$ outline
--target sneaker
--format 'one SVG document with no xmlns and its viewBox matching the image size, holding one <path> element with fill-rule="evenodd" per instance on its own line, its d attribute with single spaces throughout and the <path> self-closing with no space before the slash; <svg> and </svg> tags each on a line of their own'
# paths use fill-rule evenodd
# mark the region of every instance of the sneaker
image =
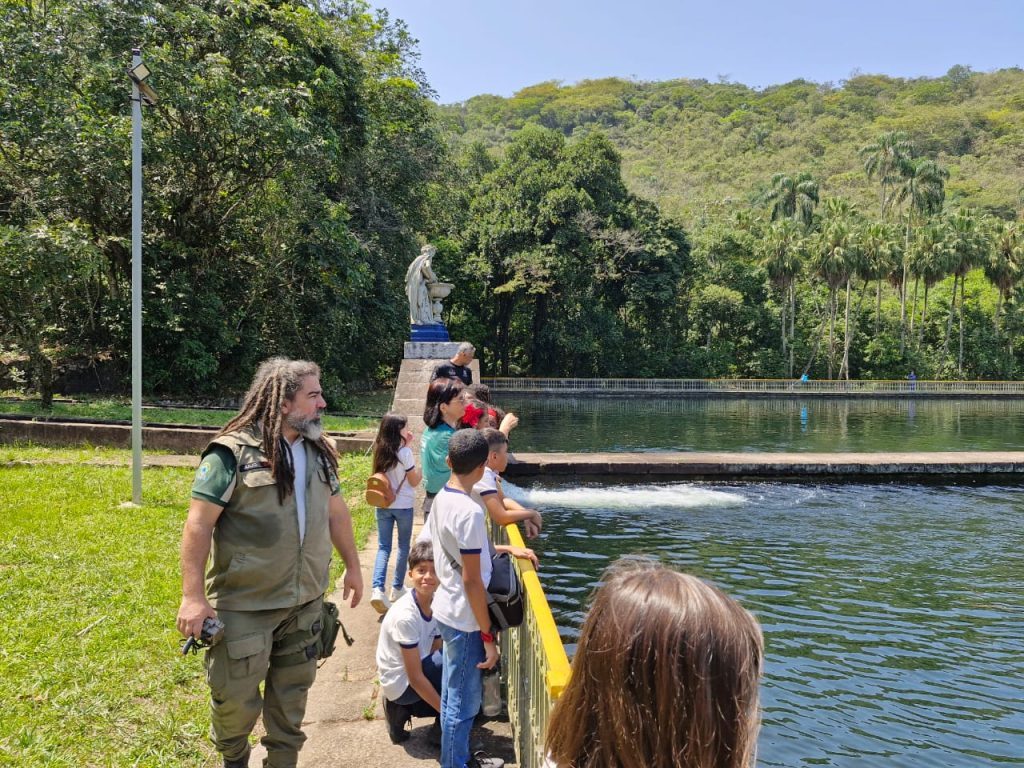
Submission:
<svg viewBox="0 0 1024 768">
<path fill-rule="evenodd" d="M 387 723 L 389 738 L 394 745 L 405 741 L 409 738 L 409 734 L 405 727 L 412 717 L 406 707 L 390 701 L 385 697 L 383 702 L 385 717 Z"/>
<path fill-rule="evenodd" d="M 485 751 L 480 750 L 473 753 L 467 764 L 467 768 L 503 768 L 505 764 L 501 758 L 491 757 Z"/>
<path fill-rule="evenodd" d="M 398 601 L 401 597 L 405 595 L 406 589 L 404 585 L 398 588 L 392 587 L 390 592 L 389 599 L 392 604 Z"/>
<path fill-rule="evenodd" d="M 370 603 L 373 608 L 380 614 L 385 614 L 391 606 L 385 595 L 383 589 L 379 588 L 373 588 Z"/>
</svg>

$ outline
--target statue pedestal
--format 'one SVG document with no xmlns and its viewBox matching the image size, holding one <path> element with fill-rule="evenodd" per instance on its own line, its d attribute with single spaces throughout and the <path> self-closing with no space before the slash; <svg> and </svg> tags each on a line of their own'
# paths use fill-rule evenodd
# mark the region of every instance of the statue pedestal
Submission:
<svg viewBox="0 0 1024 768">
<path fill-rule="evenodd" d="M 431 360 L 441 362 L 447 361 L 458 352 L 458 342 L 414 342 L 404 342 L 404 360 Z"/>
<path fill-rule="evenodd" d="M 410 338 L 411 342 L 449 342 L 450 338 L 446 327 L 442 324 L 431 324 L 429 325 L 411 324 L 411 329 Z"/>
</svg>

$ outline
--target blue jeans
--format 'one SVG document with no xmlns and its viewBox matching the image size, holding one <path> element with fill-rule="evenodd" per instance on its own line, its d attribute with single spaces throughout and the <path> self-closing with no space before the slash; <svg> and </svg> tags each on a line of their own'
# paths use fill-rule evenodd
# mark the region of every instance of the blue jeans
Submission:
<svg viewBox="0 0 1024 768">
<path fill-rule="evenodd" d="M 392 587 L 398 589 L 404 585 L 407 568 L 413 522 L 413 508 L 397 509 L 383 509 L 377 508 L 376 515 L 379 543 L 372 579 L 372 587 L 384 590 L 388 563 L 391 553 L 393 532 L 396 522 L 398 530 L 398 552 Z"/>
<path fill-rule="evenodd" d="M 475 666 L 486 658 L 479 631 L 466 632 L 452 628 L 438 621 L 438 626 L 444 643 L 443 670 L 443 683 L 441 695 L 441 719 L 442 739 L 440 768 L 465 768 L 470 756 L 470 734 L 473 722 L 480 709 L 482 701 L 482 671 Z"/>
<path fill-rule="evenodd" d="M 409 685 L 400 697 L 396 699 L 395 703 L 408 707 L 413 715 L 417 717 L 436 717 L 438 714 L 431 705 L 427 704 L 413 687 Z M 434 688 L 440 694 L 442 687 L 443 660 L 441 651 L 437 651 L 421 660 L 421 667 L 425 676 Z"/>
</svg>

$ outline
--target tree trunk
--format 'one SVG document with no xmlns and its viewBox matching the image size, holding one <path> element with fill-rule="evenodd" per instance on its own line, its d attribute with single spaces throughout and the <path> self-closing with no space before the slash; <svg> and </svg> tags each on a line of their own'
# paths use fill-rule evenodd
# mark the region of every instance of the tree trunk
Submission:
<svg viewBox="0 0 1024 768">
<path fill-rule="evenodd" d="M 833 379 L 834 340 L 834 330 L 837 300 L 836 290 L 830 288 L 829 307 L 829 325 L 828 348 L 828 375 L 829 381 Z"/>
<path fill-rule="evenodd" d="M 881 303 L 882 281 L 880 278 L 877 282 L 876 291 L 876 310 L 874 334 L 877 337 L 880 327 Z"/>
<path fill-rule="evenodd" d="M 547 322 L 547 310 L 548 304 L 546 294 L 539 294 L 536 298 L 533 317 L 531 325 L 532 329 L 532 339 L 530 355 L 531 369 L 534 375 L 557 375 L 547 359 L 545 353 L 547 349 L 544 332 L 544 327 Z"/>
<path fill-rule="evenodd" d="M 786 294 L 784 293 L 780 303 L 781 339 L 781 351 L 783 359 L 785 360 L 787 353 L 786 319 Z"/>
<path fill-rule="evenodd" d="M 958 375 L 962 377 L 963 373 L 964 332 L 965 278 L 960 280 L 960 288 L 961 292 L 960 296 L 959 319 L 959 343 L 958 366 Z"/>
<path fill-rule="evenodd" d="M 41 401 L 42 408 L 47 411 L 52 409 L 53 397 L 53 363 L 37 345 L 30 348 L 29 355 L 33 373 L 33 377 L 36 389 Z"/>
<path fill-rule="evenodd" d="M 795 335 L 794 331 L 795 309 L 795 280 L 790 282 L 789 293 L 789 300 L 790 304 L 789 317 L 789 377 L 792 378 L 794 373 L 794 353 Z"/>
<path fill-rule="evenodd" d="M 954 283 L 952 291 L 949 312 L 947 319 L 947 324 L 942 347 L 942 353 L 943 359 L 948 353 L 948 343 L 950 338 L 954 311 L 956 306 L 957 291 L 959 275 L 954 273 Z"/>
<path fill-rule="evenodd" d="M 847 280 L 846 287 L 845 307 L 844 312 L 845 316 L 844 329 L 844 350 L 840 373 L 841 379 L 845 374 L 845 379 L 849 381 L 849 352 L 852 336 L 850 322 L 851 281 Z"/>
<path fill-rule="evenodd" d="M 927 318 L 929 290 L 929 286 L 926 281 L 925 285 L 923 307 L 921 324 L 919 330 L 919 336 L 918 340 L 919 346 L 923 339 L 923 335 Z"/>
<path fill-rule="evenodd" d="M 912 309 L 910 315 L 910 335 L 913 336 L 914 327 L 917 305 L 918 290 L 919 282 L 919 278 L 915 277 L 912 305 Z"/>
<path fill-rule="evenodd" d="M 509 363 L 510 327 L 513 304 L 511 298 L 503 294 L 498 300 L 497 305 L 497 350 L 500 368 L 502 376 L 509 376 Z"/>
</svg>

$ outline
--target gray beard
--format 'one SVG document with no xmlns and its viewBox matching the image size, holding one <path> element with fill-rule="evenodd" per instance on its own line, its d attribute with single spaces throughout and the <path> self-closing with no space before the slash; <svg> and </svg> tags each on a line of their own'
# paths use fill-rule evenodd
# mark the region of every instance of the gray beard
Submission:
<svg viewBox="0 0 1024 768">
<path fill-rule="evenodd" d="M 296 430 L 301 436 L 314 442 L 320 439 L 323 433 L 322 421 L 320 417 L 308 418 L 294 418 L 289 415 L 286 419 L 289 426 Z"/>
</svg>

